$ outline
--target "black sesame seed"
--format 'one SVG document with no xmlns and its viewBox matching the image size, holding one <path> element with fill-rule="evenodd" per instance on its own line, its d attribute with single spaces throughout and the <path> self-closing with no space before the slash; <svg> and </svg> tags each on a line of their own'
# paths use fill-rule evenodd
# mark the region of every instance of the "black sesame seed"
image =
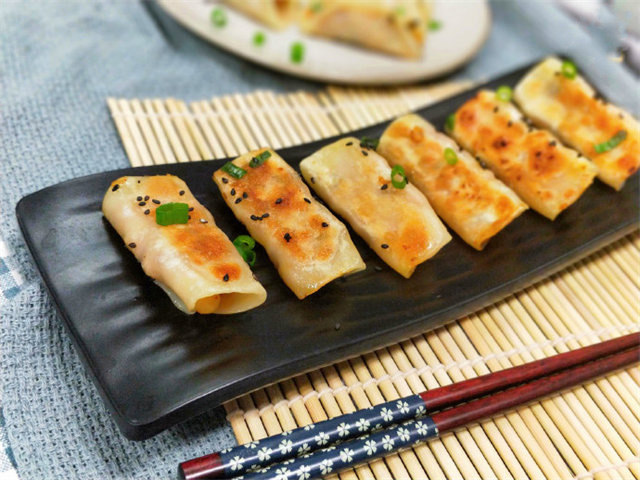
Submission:
<svg viewBox="0 0 640 480">
<path fill-rule="evenodd" d="M 148 209 L 147 208 L 144 212 L 145 216 L 146 215 L 150 214 L 150 210 Z"/>
<path fill-rule="evenodd" d="M 139 180 L 136 182 L 139 184 L 142 182 Z"/>
<path fill-rule="evenodd" d="M 286 232 L 288 233 L 285 233 L 283 238 L 288 242 L 290 241 L 292 237 L 291 237 L 290 233 Z"/>
<path fill-rule="evenodd" d="M 311 200 L 305 197 L 304 200 L 306 203 L 311 204 Z"/>
<path fill-rule="evenodd" d="M 315 180 L 314 177 L 311 177 L 310 180 L 312 184 L 315 184 Z"/>
<path fill-rule="evenodd" d="M 188 211 L 191 212 L 194 210 L 194 207 L 189 207 Z"/>
<path fill-rule="evenodd" d="M 180 197 L 181 196 L 185 194 L 185 191 L 184 190 L 180 190 L 179 193 Z"/>
<path fill-rule="evenodd" d="M 388 188 L 388 184 L 384 183 L 386 184 L 384 184 L 379 188 L 382 190 L 386 190 Z"/>
<path fill-rule="evenodd" d="M 221 180 L 224 184 L 227 184 L 229 180 L 225 177 L 222 177 Z"/>
<path fill-rule="evenodd" d="M 136 200 L 139 202 L 140 200 L 141 202 L 143 198 L 141 197 L 143 196 L 138 196 Z"/>
<path fill-rule="evenodd" d="M 133 249 L 134 248 L 136 248 L 136 243 L 132 242 L 128 244 L 129 247 Z"/>
<path fill-rule="evenodd" d="M 496 105 L 496 107 L 494 107 L 493 112 L 496 113 L 500 110 L 499 109 Z"/>
<path fill-rule="evenodd" d="M 364 156 L 368 156 L 368 152 L 364 151 L 366 150 L 361 150 L 361 151 Z"/>
<path fill-rule="evenodd" d="M 188 220 L 192 219 L 191 218 L 190 214 L 188 217 Z"/>
<path fill-rule="evenodd" d="M 233 203 L 238 204 L 242 201 L 242 198 L 238 197 L 235 201 L 235 202 Z"/>
<path fill-rule="evenodd" d="M 152 201 L 153 203 L 158 205 L 161 204 L 161 201 L 157 200 L 158 199 L 153 199 Z"/>
<path fill-rule="evenodd" d="M 381 248 L 386 249 L 390 248 L 389 247 L 389 245 L 387 244 L 381 244 Z"/>
<path fill-rule="evenodd" d="M 236 192 L 234 188 L 232 188 L 230 192 L 231 196 L 235 196 Z"/>
<path fill-rule="evenodd" d="M 511 127 L 513 124 L 511 120 L 509 122 L 508 120 L 507 127 Z"/>
<path fill-rule="evenodd" d="M 229 275 L 228 273 L 224 275 L 223 280 L 225 282 L 227 282 L 229 279 Z"/>
<path fill-rule="evenodd" d="M 326 228 L 330 225 L 326 222 L 322 222 L 322 224 L 321 224 L 323 228 Z"/>
<path fill-rule="evenodd" d="M 249 197 L 247 196 L 249 196 L 247 192 L 243 192 L 242 197 L 243 198 L 245 199 Z"/>
<path fill-rule="evenodd" d="M 378 272 L 381 272 L 383 270 L 382 267 L 376 265 L 375 267 L 374 265 L 374 270 Z"/>
<path fill-rule="evenodd" d="M 142 201 L 137 204 L 140 206 L 145 206 L 146 204 L 146 202 Z"/>
<path fill-rule="evenodd" d="M 549 144 L 549 146 L 555 147 L 557 144 L 557 142 L 555 141 L 550 141 Z"/>
<path fill-rule="evenodd" d="M 542 153 L 541 151 L 536 151 L 535 155 L 536 157 L 540 157 Z"/>
<path fill-rule="evenodd" d="M 346 146 L 350 146 L 353 145 L 353 142 L 350 142 L 346 143 Z"/>
<path fill-rule="evenodd" d="M 267 218 L 271 215 L 268 213 L 264 213 L 262 216 L 262 218 Z"/>
<path fill-rule="evenodd" d="M 279 204 L 282 203 L 283 199 L 282 198 L 278 198 L 277 200 L 276 198 L 275 204 Z"/>
<path fill-rule="evenodd" d="M 205 219 L 202 218 L 201 217 L 200 222 L 204 224 L 208 223 L 209 222 Z"/>
<path fill-rule="evenodd" d="M 253 221 L 261 220 L 261 217 L 257 216 L 252 214 L 250 217 Z"/>
<path fill-rule="evenodd" d="M 150 198 L 147 194 L 144 198 L 144 201 L 148 201 Z"/>
<path fill-rule="evenodd" d="M 112 191 L 113 192 L 117 191 L 119 188 L 119 184 L 117 184 L 113 186 Z"/>
</svg>

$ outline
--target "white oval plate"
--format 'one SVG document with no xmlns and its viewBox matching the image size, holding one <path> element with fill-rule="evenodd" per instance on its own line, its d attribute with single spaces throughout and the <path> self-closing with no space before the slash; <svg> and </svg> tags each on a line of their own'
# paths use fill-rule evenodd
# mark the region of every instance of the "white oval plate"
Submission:
<svg viewBox="0 0 640 480">
<path fill-rule="evenodd" d="M 440 30 L 428 32 L 423 58 L 416 61 L 396 58 L 339 42 L 302 34 L 295 25 L 283 31 L 275 31 L 230 8 L 223 6 L 227 15 L 227 24 L 223 27 L 215 27 L 210 20 L 211 11 L 218 5 L 209 0 L 158 0 L 161 7 L 184 26 L 205 39 L 244 58 L 268 67 L 302 77 L 327 82 L 357 84 L 396 84 L 413 82 L 441 75 L 455 69 L 470 60 L 483 44 L 489 33 L 491 18 L 487 0 L 434 0 L 433 18 L 441 23 Z M 299 64 L 291 63 L 290 50 L 293 42 L 302 42 L 305 47 L 304 60 Z M 254 46 L 253 37 L 258 30 L 266 34 L 266 42 L 261 46 Z"/>
</svg>

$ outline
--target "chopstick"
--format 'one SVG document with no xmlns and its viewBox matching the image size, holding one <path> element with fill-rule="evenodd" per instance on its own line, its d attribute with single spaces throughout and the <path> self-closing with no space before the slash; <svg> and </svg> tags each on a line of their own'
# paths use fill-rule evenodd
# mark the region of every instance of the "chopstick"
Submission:
<svg viewBox="0 0 640 480">
<path fill-rule="evenodd" d="M 235 479 L 254 480 L 290 480 L 299 479 L 312 480 L 372 460 L 442 434 L 472 422 L 517 406 L 521 406 L 539 398 L 631 364 L 640 360 L 640 350 L 636 347 L 561 371 L 550 376 L 543 377 L 521 385 L 418 419 L 414 419 L 368 435 L 300 457 L 250 473 Z"/>
<path fill-rule="evenodd" d="M 418 419 L 430 412 L 442 409 L 523 383 L 633 347 L 640 345 L 640 332 L 631 334 L 529 363 L 460 382 L 375 406 L 365 410 L 339 416 L 325 421 L 299 428 L 227 450 L 210 454 L 181 463 L 178 469 L 182 479 L 191 480 L 219 478 L 229 478 L 291 458 L 338 442 L 360 437 L 375 430 L 382 430 L 412 420 Z"/>
</svg>

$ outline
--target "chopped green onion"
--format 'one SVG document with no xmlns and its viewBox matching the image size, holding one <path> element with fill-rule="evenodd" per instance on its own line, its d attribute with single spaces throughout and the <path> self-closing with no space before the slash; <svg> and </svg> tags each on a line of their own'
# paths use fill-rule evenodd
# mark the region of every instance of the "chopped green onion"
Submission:
<svg viewBox="0 0 640 480">
<path fill-rule="evenodd" d="M 511 100 L 512 96 L 512 89 L 508 86 L 503 85 L 499 87 L 496 91 L 496 98 L 501 101 L 508 102 Z"/>
<path fill-rule="evenodd" d="M 395 13 L 400 16 L 400 15 L 404 15 L 406 12 L 406 10 L 404 6 L 400 6 L 395 9 Z"/>
<path fill-rule="evenodd" d="M 253 249 L 255 246 L 255 240 L 251 236 L 245 235 L 240 235 L 234 239 L 233 243 L 239 253 L 247 263 L 251 266 L 255 265 L 256 258 L 256 254 Z"/>
<path fill-rule="evenodd" d="M 254 248 L 256 243 L 255 241 L 251 236 L 247 235 L 240 235 L 233 240 L 233 244 L 237 247 L 252 249 Z"/>
<path fill-rule="evenodd" d="M 445 129 L 447 132 L 451 132 L 454 130 L 455 122 L 455 114 L 453 113 L 446 118 L 445 125 Z"/>
<path fill-rule="evenodd" d="M 168 203 L 158 206 L 155 212 L 156 223 L 160 225 L 165 226 L 176 224 L 186 224 L 189 219 L 189 204 L 173 202 L 174 203 Z"/>
<path fill-rule="evenodd" d="M 404 189 L 407 184 L 407 179 L 404 168 L 400 165 L 395 165 L 391 171 L 391 182 L 394 187 L 398 189 Z M 400 179 L 397 178 L 400 177 Z"/>
<path fill-rule="evenodd" d="M 302 63 L 304 56 L 305 51 L 303 42 L 295 42 L 291 45 L 290 58 L 293 63 Z"/>
<path fill-rule="evenodd" d="M 627 130 L 619 130 L 613 137 L 606 141 L 598 144 L 594 144 L 594 150 L 598 153 L 603 153 L 611 150 L 617 146 L 626 139 L 627 135 Z"/>
<path fill-rule="evenodd" d="M 378 147 L 379 142 L 379 138 L 371 137 L 367 137 L 365 136 L 361 138 L 360 147 L 362 148 L 366 148 L 374 150 Z"/>
<path fill-rule="evenodd" d="M 428 23 L 428 30 L 432 31 L 436 31 L 441 29 L 442 27 L 442 22 L 438 21 L 440 20 L 431 19 Z"/>
<path fill-rule="evenodd" d="M 258 31 L 254 34 L 253 39 L 253 44 L 256 46 L 261 46 L 265 43 L 266 39 L 266 37 L 265 33 L 261 31 Z"/>
<path fill-rule="evenodd" d="M 230 161 L 229 160 L 222 168 L 221 166 L 221 170 L 236 178 L 240 179 L 241 178 L 247 173 L 247 171 L 237 166 Z"/>
<path fill-rule="evenodd" d="M 561 69 L 562 73 L 566 78 L 570 79 L 574 79 L 577 75 L 577 69 L 576 65 L 572 62 L 568 60 L 566 60 L 562 62 L 562 64 Z"/>
<path fill-rule="evenodd" d="M 446 163 L 453 166 L 454 165 L 458 162 L 458 157 L 455 151 L 451 148 L 445 148 L 444 151 L 444 156 Z"/>
<path fill-rule="evenodd" d="M 227 22 L 227 18 L 226 14 L 224 10 L 220 8 L 214 8 L 211 14 L 211 21 L 213 25 L 220 28 L 225 26 Z"/>
<path fill-rule="evenodd" d="M 313 12 L 315 13 L 319 12 L 322 8 L 323 6 L 321 1 L 317 1 L 313 3 L 312 3 L 310 7 Z"/>
<path fill-rule="evenodd" d="M 267 150 L 257 155 L 250 160 L 249 165 L 250 167 L 255 168 L 263 164 L 267 159 L 271 157 L 271 152 Z"/>
</svg>

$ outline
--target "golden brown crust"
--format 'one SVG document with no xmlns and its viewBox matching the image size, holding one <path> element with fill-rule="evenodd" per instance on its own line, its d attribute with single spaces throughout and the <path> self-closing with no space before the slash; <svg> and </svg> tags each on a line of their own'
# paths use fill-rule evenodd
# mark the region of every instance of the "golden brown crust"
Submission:
<svg viewBox="0 0 640 480">
<path fill-rule="evenodd" d="M 363 269 L 364 265 L 344 226 L 323 206 L 313 198 L 308 188 L 293 169 L 272 150 L 264 148 L 238 157 L 232 163 L 248 172 L 241 178 L 236 178 L 221 170 L 216 171 L 213 177 L 224 199 L 236 216 L 247 228 L 251 234 L 265 249 L 285 282 L 300 299 L 306 297 L 337 277 Z M 255 168 L 250 166 L 251 159 L 268 150 L 272 154 L 265 162 Z"/>
<path fill-rule="evenodd" d="M 540 125 L 556 132 L 562 140 L 594 162 L 598 169 L 598 177 L 604 182 L 617 189 L 622 188 L 626 179 L 640 168 L 640 125 L 631 115 L 599 98 L 593 90 L 582 77 L 568 78 L 561 74 L 562 62 L 556 58 L 549 58 L 530 71 L 521 81 L 515 89 L 515 98 L 525 113 Z M 614 148 L 605 152 L 597 152 L 595 146 L 611 139 L 620 131 L 625 131 L 628 137 Z"/>
<path fill-rule="evenodd" d="M 483 90 L 460 107 L 456 113 L 452 134 L 459 143 L 472 152 L 488 165 L 500 179 L 504 182 L 535 210 L 552 220 L 563 210 L 577 200 L 587 187 L 591 184 L 596 172 L 594 165 L 574 151 L 562 145 L 559 140 L 547 131 L 533 129 L 524 122 L 520 113 L 511 103 L 499 100 L 493 91 Z"/>
<path fill-rule="evenodd" d="M 342 216 L 383 260 L 403 276 L 410 277 L 418 265 L 435 255 L 451 238 L 424 196 L 411 183 L 403 189 L 394 188 L 391 183 L 391 169 L 385 160 L 373 150 L 363 149 L 355 138 L 349 136 L 324 147 L 302 161 L 300 167 L 305 179 L 332 209 Z"/>
<path fill-rule="evenodd" d="M 266 300 L 266 293 L 260 284 L 254 279 L 251 271 L 228 238 L 216 225 L 210 212 L 197 201 L 183 181 L 172 175 L 143 177 L 122 177 L 111 183 L 103 202 L 103 211 L 105 216 L 122 237 L 129 249 L 141 263 L 145 273 L 158 282 L 177 301 L 174 296 L 181 301 L 180 307 L 189 312 L 212 313 L 237 313 L 258 306 Z M 159 225 L 156 221 L 156 209 L 170 202 L 185 203 L 191 208 L 187 224 Z"/>
<path fill-rule="evenodd" d="M 460 235 L 467 243 L 480 250 L 485 246 L 488 240 L 524 211 L 527 207 L 512 191 L 494 177 L 492 173 L 483 170 L 467 152 L 461 151 L 453 141 L 444 135 L 437 132 L 427 121 L 416 115 L 407 115 L 397 119 L 389 126 L 380 139 L 378 150 L 392 165 L 402 165 L 411 181 L 415 185 L 425 194 L 440 217 Z M 444 152 L 445 148 L 451 148 L 457 155 L 457 161 L 453 166 L 446 162 Z"/>
</svg>

